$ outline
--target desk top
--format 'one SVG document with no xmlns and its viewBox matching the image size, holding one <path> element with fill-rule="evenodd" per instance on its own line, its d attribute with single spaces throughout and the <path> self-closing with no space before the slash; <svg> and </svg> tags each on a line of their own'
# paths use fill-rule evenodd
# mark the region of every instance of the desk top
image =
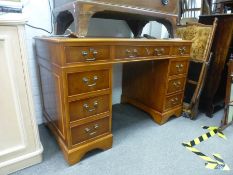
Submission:
<svg viewBox="0 0 233 175">
<path fill-rule="evenodd" d="M 193 41 L 189 40 L 183 40 L 178 38 L 172 39 L 174 38 L 164 39 L 154 39 L 136 38 L 77 38 L 59 37 L 35 37 L 35 39 L 44 40 L 45 40 L 48 42 L 62 43 L 65 42 L 85 42 L 119 42 L 123 43 L 121 42 L 145 42 L 162 43 L 178 43 L 176 42 L 183 43 L 190 43 Z"/>
<path fill-rule="evenodd" d="M 36 46 L 38 56 L 42 58 L 52 58 L 52 62 L 57 65 L 68 67 L 77 66 L 95 65 L 100 64 L 106 64 L 121 63 L 138 61 L 155 60 L 168 59 L 180 57 L 190 57 L 190 53 L 191 45 L 192 41 L 188 40 L 172 39 L 147 39 L 113 38 L 75 38 L 53 37 L 40 37 L 36 39 Z M 45 52 L 40 52 L 41 48 L 47 51 Z"/>
</svg>

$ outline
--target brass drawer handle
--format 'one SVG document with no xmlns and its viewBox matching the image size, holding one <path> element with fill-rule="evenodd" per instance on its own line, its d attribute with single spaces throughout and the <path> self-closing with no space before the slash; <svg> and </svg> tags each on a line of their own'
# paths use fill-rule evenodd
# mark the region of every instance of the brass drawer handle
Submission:
<svg viewBox="0 0 233 175">
<path fill-rule="evenodd" d="M 186 51 L 186 47 L 184 46 L 179 48 L 180 55 L 184 55 Z"/>
<path fill-rule="evenodd" d="M 129 58 L 133 57 L 130 50 L 128 49 L 126 49 L 126 52 L 125 50 L 127 57 L 131 57 Z"/>
<path fill-rule="evenodd" d="M 89 87 L 91 87 L 96 86 L 97 82 L 95 82 L 99 79 L 97 78 L 99 77 L 95 76 L 93 78 L 93 82 L 94 83 L 90 84 L 90 79 L 89 79 L 85 77 L 83 77 L 83 82 Z"/>
<path fill-rule="evenodd" d="M 88 128 L 88 127 L 84 129 L 86 133 L 90 135 L 91 136 L 97 133 L 97 131 L 96 131 L 99 127 L 98 123 L 97 125 L 96 123 L 92 128 Z"/>
<path fill-rule="evenodd" d="M 179 88 L 181 86 L 181 82 L 179 81 L 174 81 L 173 84 L 174 87 Z"/>
<path fill-rule="evenodd" d="M 163 49 L 165 48 L 159 48 L 161 49 L 156 48 L 154 51 L 155 51 L 155 55 L 158 56 L 159 56 L 163 55 L 165 50 Z"/>
<path fill-rule="evenodd" d="M 93 108 L 90 108 L 90 107 L 87 103 L 83 104 L 83 108 L 89 112 L 92 112 L 96 110 L 98 106 L 98 101 L 94 101 L 93 106 Z"/>
<path fill-rule="evenodd" d="M 146 52 L 148 56 L 151 54 L 149 49 L 147 48 L 145 48 Z"/>
<path fill-rule="evenodd" d="M 88 56 L 88 52 L 86 51 L 82 51 L 82 55 L 85 57 Z"/>
<path fill-rule="evenodd" d="M 171 105 L 175 105 L 178 104 L 178 100 L 179 100 L 176 96 L 175 98 L 173 98 L 169 101 L 173 104 Z"/>
<path fill-rule="evenodd" d="M 98 53 L 98 51 L 92 48 L 90 48 L 88 53 L 88 51 L 82 51 L 82 54 L 86 61 L 89 62 L 97 60 L 96 59 L 96 57 Z M 89 53 L 93 55 L 93 58 L 90 58 L 88 57 Z"/>
<path fill-rule="evenodd" d="M 128 49 L 126 49 L 126 52 L 125 50 L 127 57 L 132 58 L 134 58 L 138 56 L 138 50 L 137 49 L 133 49 L 132 51 Z"/>
<path fill-rule="evenodd" d="M 138 55 L 138 50 L 137 49 L 133 49 L 133 53 L 134 57 L 137 57 Z"/>
<path fill-rule="evenodd" d="M 177 67 L 178 72 L 182 72 L 184 67 L 184 65 L 182 64 L 176 64 L 176 69 Z"/>
</svg>

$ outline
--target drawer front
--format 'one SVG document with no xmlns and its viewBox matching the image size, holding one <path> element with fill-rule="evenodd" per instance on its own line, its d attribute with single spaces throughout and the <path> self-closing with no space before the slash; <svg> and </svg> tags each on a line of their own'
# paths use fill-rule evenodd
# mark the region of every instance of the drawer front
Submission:
<svg viewBox="0 0 233 175">
<path fill-rule="evenodd" d="M 166 110 L 167 110 L 180 105 L 182 104 L 182 94 L 178 94 L 174 95 L 171 96 L 167 97 L 166 96 L 165 109 Z"/>
<path fill-rule="evenodd" d="M 118 46 L 120 47 L 116 47 L 116 59 L 121 59 L 128 58 L 126 59 L 130 58 L 132 59 L 140 57 L 158 56 L 168 56 L 170 52 L 170 47 L 168 46 L 130 46 Z"/>
<path fill-rule="evenodd" d="M 189 56 L 190 54 L 190 45 L 179 45 L 181 46 L 176 46 L 172 48 L 172 55 L 183 56 Z"/>
<path fill-rule="evenodd" d="M 188 63 L 188 61 L 186 60 L 182 61 L 171 61 L 170 72 L 169 70 L 169 75 L 174 75 L 183 74 L 187 73 Z"/>
<path fill-rule="evenodd" d="M 90 47 L 92 46 L 84 47 L 77 47 L 73 46 L 75 47 L 67 47 L 65 48 L 66 58 L 66 63 L 84 62 L 92 62 L 101 61 L 109 59 L 110 55 L 109 48 L 108 46 L 99 46 L 95 47 L 97 46 Z"/>
<path fill-rule="evenodd" d="M 151 48 L 151 53 L 152 55 L 150 56 L 168 56 L 170 53 L 170 47 L 168 46 L 160 46 L 156 47 L 157 46 Z"/>
<path fill-rule="evenodd" d="M 116 59 L 120 59 L 129 58 L 133 59 L 139 57 L 143 57 L 145 54 L 143 48 L 144 47 L 136 46 L 118 46 L 117 48 L 116 46 L 116 51 L 115 56 L 116 54 Z"/>
<path fill-rule="evenodd" d="M 81 125 L 74 127 L 71 128 L 71 134 L 72 144 L 75 145 L 93 138 L 109 132 L 110 128 L 109 123 L 109 117 L 105 117 L 105 118 L 100 119 L 92 122 Z"/>
<path fill-rule="evenodd" d="M 72 73 L 68 73 L 67 77 L 68 85 L 68 94 L 69 96 L 81 94 L 95 91 L 99 90 L 106 89 L 110 88 L 110 79 L 109 81 L 110 75 L 110 70 L 108 69 L 104 70 L 99 70 L 82 72 Z"/>
<path fill-rule="evenodd" d="M 69 105 L 70 122 L 74 121 L 85 118 L 89 116 L 111 111 L 110 110 L 110 96 L 108 95 L 102 95 L 104 96 L 100 96 L 82 100 L 70 102 Z"/>
<path fill-rule="evenodd" d="M 184 89 L 185 81 L 185 77 L 181 77 L 183 78 L 172 79 L 168 81 L 168 87 L 167 91 L 168 95 L 170 93 L 172 93 L 183 90 Z"/>
</svg>

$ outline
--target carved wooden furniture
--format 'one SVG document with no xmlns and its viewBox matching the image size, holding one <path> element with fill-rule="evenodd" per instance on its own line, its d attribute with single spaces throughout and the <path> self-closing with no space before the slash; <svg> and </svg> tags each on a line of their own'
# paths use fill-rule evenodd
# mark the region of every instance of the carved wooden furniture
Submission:
<svg viewBox="0 0 233 175">
<path fill-rule="evenodd" d="M 205 81 L 206 75 L 210 62 L 210 58 L 212 54 L 210 52 L 217 24 L 217 20 L 216 18 L 213 25 L 206 25 L 198 23 L 191 23 L 177 29 L 176 33 L 178 37 L 181 37 L 182 39 L 191 40 L 193 41 L 191 52 L 191 59 L 188 74 L 185 91 L 184 98 L 184 115 L 191 118 L 191 119 L 195 119 L 198 113 L 199 99 L 201 91 L 203 87 Z"/>
<path fill-rule="evenodd" d="M 164 123 L 173 115 L 180 116 L 182 109 L 182 105 L 184 89 L 189 62 L 191 41 L 173 40 L 156 40 L 134 39 L 105 39 L 101 38 L 97 39 L 91 38 L 87 39 L 49 38 L 36 38 L 36 48 L 41 80 L 43 98 L 44 114 L 49 126 L 55 135 L 64 153 L 66 160 L 71 164 L 78 162 L 85 153 L 95 148 L 104 149 L 112 148 L 112 135 L 111 131 L 112 115 L 112 64 L 119 63 L 125 63 L 123 69 L 123 85 L 122 102 L 126 102 L 136 106 L 150 114 L 155 121 L 160 124 Z"/>
<path fill-rule="evenodd" d="M 232 85 L 233 81 L 233 61 L 231 58 L 228 63 L 228 71 L 227 80 L 226 89 L 225 104 L 224 115 L 222 120 L 221 123 L 222 128 L 225 128 L 229 125 L 233 123 L 233 89 Z"/>
<path fill-rule="evenodd" d="M 213 4 L 213 14 L 220 14 L 227 13 L 228 10 L 232 11 L 230 12 L 233 13 L 233 4 L 232 0 L 218 0 L 214 3 Z"/>
<path fill-rule="evenodd" d="M 169 33 L 172 36 L 178 22 L 179 6 L 179 0 L 171 0 L 173 1 L 161 0 L 158 1 L 152 0 L 143 1 L 139 0 L 92 0 L 88 1 L 83 0 L 79 0 L 68 3 L 62 3 L 62 5 L 58 2 L 60 6 L 54 9 L 55 19 L 55 26 L 56 30 L 55 34 L 63 34 L 73 21 L 75 26 L 75 31 L 72 31 L 79 37 L 86 37 L 88 29 L 88 24 L 91 17 L 96 18 L 117 19 L 126 21 L 133 33 L 135 37 L 140 36 L 144 26 L 150 21 L 157 21 L 163 24 L 167 27 Z"/>
<path fill-rule="evenodd" d="M 227 72 L 227 68 L 226 64 L 230 56 L 233 52 L 232 48 L 233 44 L 232 36 L 233 34 L 233 14 L 227 14 L 225 15 L 218 15 L 204 16 L 200 16 L 199 22 L 205 24 L 211 25 L 216 17 L 218 19 L 218 23 L 211 51 L 213 54 L 212 62 L 209 69 L 207 76 L 206 82 L 200 99 L 200 104 L 199 106 L 202 111 L 206 113 L 207 116 L 211 117 L 213 113 L 219 106 L 222 107 L 224 106 L 225 91 L 226 87 Z"/>
<path fill-rule="evenodd" d="M 40 142 L 37 125 L 35 119 L 35 115 L 31 89 L 29 77 L 25 35 L 24 25 L 26 21 L 21 14 L 2 14 L 0 17 L 0 90 L 0 113 L 1 111 L 0 120 L 0 174 L 3 175 L 8 174 L 13 172 L 41 162 L 43 148 Z"/>
<path fill-rule="evenodd" d="M 179 23 L 180 21 L 180 25 L 186 25 L 186 23 L 191 22 L 198 22 L 199 15 L 209 15 L 211 14 L 211 10 L 212 0 L 180 0 L 180 10 L 181 8 L 180 18 Z"/>
</svg>

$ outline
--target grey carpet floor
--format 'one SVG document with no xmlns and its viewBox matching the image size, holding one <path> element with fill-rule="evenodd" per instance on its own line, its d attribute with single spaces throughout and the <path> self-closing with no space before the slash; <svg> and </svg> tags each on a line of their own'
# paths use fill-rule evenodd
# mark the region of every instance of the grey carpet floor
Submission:
<svg viewBox="0 0 233 175">
<path fill-rule="evenodd" d="M 195 147 L 210 157 L 214 153 L 220 153 L 225 161 L 231 169 L 230 171 L 212 170 L 204 168 L 205 162 L 197 156 L 184 148 L 181 143 L 185 141 L 189 141 L 209 131 L 201 129 L 201 126 L 219 126 L 224 111 L 217 112 L 212 119 L 200 114 L 197 120 L 193 121 L 189 119 L 181 117 L 172 119 L 165 124 L 161 126 L 154 123 L 148 114 L 130 105 L 113 105 L 113 129 L 114 141 L 112 149 L 105 151 L 93 151 L 89 153 L 77 164 L 70 166 L 66 163 L 60 150 L 54 138 L 48 129 L 43 125 L 39 126 L 41 140 L 44 147 L 43 162 L 39 164 L 14 173 L 16 175 L 103 175 L 233 175 L 233 126 L 228 127 L 224 132 L 228 139 L 224 140 L 215 136 Z"/>
</svg>

